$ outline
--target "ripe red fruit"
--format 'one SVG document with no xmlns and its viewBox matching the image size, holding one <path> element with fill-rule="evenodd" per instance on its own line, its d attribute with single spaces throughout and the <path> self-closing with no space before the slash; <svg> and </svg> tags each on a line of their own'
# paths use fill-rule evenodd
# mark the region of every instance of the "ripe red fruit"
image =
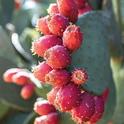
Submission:
<svg viewBox="0 0 124 124">
<path fill-rule="evenodd" d="M 84 8 L 86 3 L 87 4 L 88 4 L 86 0 L 75 0 L 75 2 L 77 5 L 78 9 Z"/>
<path fill-rule="evenodd" d="M 104 101 L 102 97 L 100 96 L 96 96 L 94 97 L 95 103 L 95 112 L 91 118 L 90 119 L 91 124 L 92 123 L 96 123 L 99 119 L 101 119 L 102 116 L 104 112 Z"/>
<path fill-rule="evenodd" d="M 102 96 L 102 97 L 104 101 L 105 102 L 106 102 L 109 96 L 110 90 L 109 88 L 106 88 L 103 93 Z"/>
<path fill-rule="evenodd" d="M 14 75 L 18 72 L 22 71 L 22 69 L 16 68 L 13 68 L 6 70 L 3 75 L 3 80 L 8 83 L 14 82 L 13 81 L 12 79 L 13 75 Z"/>
<path fill-rule="evenodd" d="M 89 121 L 92 115 L 94 114 L 95 110 L 95 106 L 94 99 L 92 95 L 86 92 L 85 92 L 83 93 L 82 94 L 82 100 L 79 106 L 74 108 L 71 112 L 72 116 L 72 119 L 76 122 L 80 123 L 81 124 L 84 122 L 85 122 Z"/>
<path fill-rule="evenodd" d="M 49 73 L 52 69 L 48 64 L 47 65 L 45 61 L 44 61 L 41 63 L 33 69 L 33 73 L 35 77 L 43 83 L 45 83 L 45 75 Z"/>
<path fill-rule="evenodd" d="M 34 105 L 34 110 L 37 114 L 42 115 L 47 115 L 52 112 L 56 112 L 56 110 L 54 106 L 47 101 L 45 100 L 39 100 L 41 101 L 36 101 Z"/>
<path fill-rule="evenodd" d="M 20 9 L 22 5 L 21 0 L 14 0 L 15 5 L 15 9 L 18 10 Z"/>
<path fill-rule="evenodd" d="M 65 47 L 60 45 L 55 45 L 57 46 L 52 47 L 45 52 L 44 57 L 48 65 L 55 69 L 57 69 L 66 68 L 69 64 L 70 66 L 71 60 L 71 58 L 69 52 Z"/>
<path fill-rule="evenodd" d="M 83 37 L 82 31 L 81 33 L 80 28 L 80 27 L 75 25 L 71 25 L 67 27 L 63 34 L 63 45 L 69 49 L 69 50 L 74 51 L 78 49 L 78 47 L 79 49 L 82 43 Z"/>
<path fill-rule="evenodd" d="M 70 73 L 65 70 L 52 70 L 52 71 L 48 73 L 45 77 L 45 81 L 49 83 L 47 84 L 51 84 L 52 86 L 56 86 L 60 87 L 66 84 L 70 81 L 71 77 L 70 78 Z"/>
<path fill-rule="evenodd" d="M 72 74 L 72 81 L 76 84 L 81 85 L 79 84 L 84 84 L 88 79 L 88 75 L 86 71 L 87 70 L 81 69 L 75 69 Z"/>
<path fill-rule="evenodd" d="M 55 105 L 55 102 L 56 96 L 60 88 L 59 87 L 56 87 L 52 88 L 52 90 L 47 94 L 47 98 L 49 102 L 53 105 Z"/>
<path fill-rule="evenodd" d="M 23 99 L 27 100 L 31 98 L 33 94 L 35 89 L 35 85 L 31 83 L 29 83 L 24 86 L 23 87 L 21 90 L 21 95 Z"/>
<path fill-rule="evenodd" d="M 58 36 L 62 36 L 64 31 L 69 24 L 69 22 L 67 18 L 62 15 L 58 14 L 54 14 L 56 15 L 52 15 L 49 21 L 48 25 L 49 29 L 52 33 L 53 34 Z"/>
<path fill-rule="evenodd" d="M 60 13 L 59 12 L 58 7 L 56 3 L 51 3 L 47 11 L 48 11 L 48 14 L 52 15 Z"/>
<path fill-rule="evenodd" d="M 77 21 L 78 17 L 78 9 L 76 4 L 74 0 L 57 0 L 57 3 L 60 14 L 64 15 L 66 17 L 70 19 L 68 20 L 74 23 Z"/>
<path fill-rule="evenodd" d="M 24 85 L 30 82 L 29 73 L 24 71 L 21 71 L 19 72 L 14 75 L 13 75 L 12 79 L 15 84 L 20 85 Z"/>
<path fill-rule="evenodd" d="M 44 54 L 46 50 L 56 45 L 61 45 L 62 44 L 62 40 L 58 37 L 54 35 L 47 35 L 43 36 L 35 42 L 32 43 L 32 51 L 38 55 L 39 56 L 43 57 Z"/>
<path fill-rule="evenodd" d="M 34 124 L 59 124 L 59 117 L 58 113 L 50 113 L 50 114 L 39 117 L 36 118 L 34 122 Z"/>
<path fill-rule="evenodd" d="M 48 27 L 48 22 L 50 17 L 48 16 L 44 16 L 46 17 L 43 17 L 39 19 L 38 20 L 36 26 L 39 31 L 45 35 L 47 35 L 51 34 L 51 33 Z"/>
<path fill-rule="evenodd" d="M 57 94 L 56 98 L 55 103 L 58 108 L 59 109 L 64 112 L 67 111 L 68 111 L 79 105 L 81 100 L 81 92 L 78 86 L 72 83 L 69 84 L 64 86 L 60 88 L 60 89 Z"/>
<path fill-rule="evenodd" d="M 89 5 L 85 6 L 85 7 L 78 10 L 78 16 L 80 16 L 87 13 L 88 12 L 92 11 L 94 9 Z"/>
</svg>

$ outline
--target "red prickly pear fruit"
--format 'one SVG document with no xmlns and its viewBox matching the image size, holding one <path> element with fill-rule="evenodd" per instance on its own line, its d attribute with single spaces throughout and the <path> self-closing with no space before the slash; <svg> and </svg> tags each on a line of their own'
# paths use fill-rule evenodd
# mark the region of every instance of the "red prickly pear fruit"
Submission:
<svg viewBox="0 0 124 124">
<path fill-rule="evenodd" d="M 47 101 L 45 100 L 39 100 L 41 101 L 36 101 L 34 105 L 34 110 L 37 114 L 42 115 L 47 115 L 52 112 L 56 112 L 56 110 L 54 106 Z"/>
<path fill-rule="evenodd" d="M 47 84 L 50 84 L 55 87 L 58 86 L 56 87 L 60 87 L 68 83 L 71 79 L 70 73 L 63 69 L 61 70 L 53 70 L 46 75 L 45 77 L 45 81 L 49 83 Z"/>
<path fill-rule="evenodd" d="M 32 43 L 32 52 L 36 53 L 37 55 L 43 57 L 46 50 L 56 45 L 62 45 L 62 40 L 58 37 L 54 35 L 47 35 L 43 36 L 35 42 Z"/>
<path fill-rule="evenodd" d="M 36 78 L 43 83 L 45 83 L 45 75 L 49 73 L 52 69 L 44 60 L 43 62 L 42 62 L 37 66 L 33 69 L 33 73 Z"/>
<path fill-rule="evenodd" d="M 55 102 L 57 108 L 64 112 L 69 111 L 75 107 L 76 107 L 80 104 L 81 98 L 81 92 L 78 86 L 72 83 L 69 84 L 64 86 L 60 88 L 60 89 L 57 94 Z"/>
<path fill-rule="evenodd" d="M 13 75 L 12 79 L 15 84 L 20 85 L 24 85 L 30 82 L 30 80 L 29 73 L 25 71 L 21 71 L 19 72 L 14 75 Z"/>
<path fill-rule="evenodd" d="M 62 15 L 58 14 L 55 14 L 54 16 L 53 14 L 49 20 L 48 25 L 50 32 L 52 32 L 52 34 L 59 36 L 63 36 L 63 33 L 66 28 L 69 24 L 69 22 L 67 18 Z"/>
<path fill-rule="evenodd" d="M 21 0 L 14 0 L 15 5 L 15 9 L 18 10 L 20 9 L 22 5 Z"/>
<path fill-rule="evenodd" d="M 71 57 L 68 50 L 63 46 L 59 45 L 55 45 L 57 46 L 52 47 L 45 52 L 44 57 L 48 65 L 54 69 L 59 69 L 66 68 L 69 64 L 70 66 L 71 61 Z"/>
<path fill-rule="evenodd" d="M 104 101 L 105 102 L 106 102 L 109 96 L 110 90 L 109 88 L 106 88 L 103 93 L 102 96 L 102 97 Z"/>
<path fill-rule="evenodd" d="M 26 100 L 29 100 L 33 95 L 35 89 L 35 85 L 31 83 L 29 83 L 24 86 L 23 87 L 21 90 L 21 97 Z"/>
<path fill-rule="evenodd" d="M 8 83 L 12 83 L 14 81 L 12 79 L 13 75 L 14 75 L 19 72 L 23 70 L 19 68 L 12 68 L 7 70 L 6 70 L 3 75 L 3 80 Z"/>
<path fill-rule="evenodd" d="M 78 85 L 86 83 L 86 82 L 88 79 L 88 75 L 86 71 L 87 70 L 81 69 L 75 69 L 72 73 L 72 80 L 75 84 L 79 84 Z"/>
<path fill-rule="evenodd" d="M 86 0 L 75 0 L 75 2 L 77 5 L 78 9 L 84 8 L 86 3 L 87 4 L 88 4 Z"/>
<path fill-rule="evenodd" d="M 59 87 L 55 87 L 47 94 L 47 98 L 50 104 L 51 103 L 53 105 L 55 105 L 55 102 L 56 96 L 60 88 Z"/>
<path fill-rule="evenodd" d="M 102 97 L 103 96 L 96 96 L 94 97 L 95 103 L 95 112 L 91 118 L 90 117 L 90 122 L 92 123 L 96 123 L 99 119 L 100 120 L 104 112 L 104 101 Z"/>
<path fill-rule="evenodd" d="M 59 13 L 63 15 L 68 18 L 70 19 L 68 20 L 74 23 L 77 21 L 78 17 L 78 9 L 76 4 L 74 0 L 57 0 L 58 10 L 59 8 Z"/>
<path fill-rule="evenodd" d="M 94 97 L 89 93 L 85 92 L 83 93 L 82 94 L 82 100 L 79 106 L 74 108 L 71 112 L 72 116 L 72 118 L 74 121 L 80 123 L 78 124 L 83 124 L 81 123 L 89 121 L 93 114 L 94 114 L 95 110 L 95 106 Z"/>
<path fill-rule="evenodd" d="M 75 25 L 71 25 L 67 27 L 63 34 L 63 45 L 69 49 L 70 51 L 74 51 L 81 47 L 82 42 L 83 38 L 83 34 L 80 30 L 80 27 Z"/>
<path fill-rule="evenodd" d="M 34 122 L 34 124 L 59 124 L 59 117 L 58 113 L 49 113 L 51 114 L 40 116 L 42 117 L 37 117 Z"/>
<path fill-rule="evenodd" d="M 58 14 L 59 12 L 58 7 L 56 3 L 51 3 L 47 11 L 48 11 L 48 14 L 51 15 Z"/>
<path fill-rule="evenodd" d="M 93 8 L 89 5 L 85 6 L 85 7 L 78 10 L 78 16 L 80 16 L 89 12 L 93 10 Z"/>
<path fill-rule="evenodd" d="M 48 16 L 44 16 L 46 17 L 43 17 L 37 20 L 36 28 L 39 30 L 37 31 L 39 31 L 45 35 L 47 35 L 51 34 L 51 33 L 48 27 L 48 22 L 50 17 Z"/>
</svg>

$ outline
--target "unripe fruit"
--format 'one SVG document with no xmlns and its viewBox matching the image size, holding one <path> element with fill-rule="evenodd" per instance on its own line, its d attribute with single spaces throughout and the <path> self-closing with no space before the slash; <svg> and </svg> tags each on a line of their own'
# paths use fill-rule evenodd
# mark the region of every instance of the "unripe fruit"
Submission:
<svg viewBox="0 0 124 124">
<path fill-rule="evenodd" d="M 75 107 L 76 107 L 80 104 L 81 98 L 81 92 L 78 86 L 72 83 L 69 84 L 64 86 L 60 88 L 60 89 L 57 94 L 56 98 L 55 103 L 58 108 L 59 109 L 64 112 L 67 111 L 69 111 Z"/>
<path fill-rule="evenodd" d="M 60 88 L 59 87 L 56 87 L 52 88 L 52 90 L 47 94 L 47 98 L 49 102 L 53 105 L 55 105 L 55 102 L 56 96 Z"/>
<path fill-rule="evenodd" d="M 6 70 L 3 75 L 3 80 L 8 83 L 12 83 L 14 81 L 12 79 L 13 75 L 14 75 L 19 72 L 23 70 L 22 69 L 16 68 L 13 68 Z"/>
<path fill-rule="evenodd" d="M 89 12 L 93 10 L 93 8 L 89 5 L 88 5 L 83 8 L 78 10 L 78 16 L 80 16 Z"/>
<path fill-rule="evenodd" d="M 47 84 L 50 84 L 55 87 L 55 86 L 60 87 L 66 84 L 70 81 L 71 77 L 70 78 L 70 73 L 69 73 L 65 70 L 61 69 L 63 70 L 53 70 L 46 75 L 45 77 L 45 81 L 49 83 Z"/>
<path fill-rule="evenodd" d="M 78 49 L 78 47 L 79 49 L 82 43 L 83 37 L 82 31 L 81 33 L 80 28 L 80 27 L 75 25 L 71 25 L 67 27 L 63 34 L 63 45 L 69 49 L 69 50 L 74 51 Z"/>
<path fill-rule="evenodd" d="M 101 119 L 102 116 L 104 112 L 104 102 L 102 97 L 100 96 L 96 96 L 94 97 L 95 103 L 95 112 L 91 118 L 90 121 L 91 123 L 95 123 L 100 119 Z"/>
<path fill-rule="evenodd" d="M 54 106 L 47 101 L 45 100 L 39 100 L 41 101 L 36 101 L 34 105 L 34 110 L 37 114 L 42 115 L 47 115 L 52 112 L 56 112 L 56 110 Z"/>
<path fill-rule="evenodd" d="M 39 39 L 36 41 L 32 43 L 32 52 L 36 53 L 37 55 L 43 57 L 46 50 L 56 45 L 61 45 L 62 44 L 62 40 L 58 37 L 54 35 L 47 35 L 43 36 Z"/>
<path fill-rule="evenodd" d="M 87 70 L 81 69 L 75 69 L 72 74 L 72 80 L 74 83 L 79 85 L 82 84 L 86 83 L 86 82 L 88 79 L 88 75 L 86 71 Z"/>
<path fill-rule="evenodd" d="M 60 13 L 59 12 L 58 7 L 56 3 L 51 3 L 48 9 L 48 14 L 52 15 Z"/>
<path fill-rule="evenodd" d="M 82 93 L 82 100 L 79 106 L 74 108 L 71 112 L 72 116 L 72 119 L 76 122 L 82 124 L 84 122 L 85 122 L 89 121 L 92 115 L 94 114 L 95 110 L 95 106 L 94 99 L 92 95 L 86 92 Z"/>
<path fill-rule="evenodd" d="M 51 33 L 48 27 L 49 16 L 44 16 L 46 17 L 43 17 L 39 19 L 38 20 L 36 26 L 36 27 L 39 31 L 45 35 L 47 35 L 51 34 Z"/>
<path fill-rule="evenodd" d="M 108 120 L 110 121 L 106 124 L 114 124 L 113 120 Z"/>
<path fill-rule="evenodd" d="M 58 14 L 54 14 L 56 15 L 52 15 L 49 21 L 48 25 L 50 32 L 53 32 L 51 33 L 58 36 L 62 36 L 64 31 L 69 24 L 69 22 L 67 18 L 62 15 Z"/>
<path fill-rule="evenodd" d="M 33 73 L 36 78 L 43 83 L 45 83 L 45 75 L 49 73 L 52 69 L 44 60 L 42 63 L 41 63 L 33 69 Z"/>
<path fill-rule="evenodd" d="M 50 113 L 50 114 L 39 117 L 36 118 L 34 122 L 34 124 L 59 124 L 59 115 L 56 113 Z"/>
<path fill-rule="evenodd" d="M 34 84 L 30 83 L 28 84 L 27 84 L 24 86 L 23 87 L 21 90 L 21 95 L 23 99 L 27 100 L 31 98 L 34 92 L 35 88 Z"/>
<path fill-rule="evenodd" d="M 76 4 L 74 0 L 57 0 L 57 3 L 60 14 L 64 15 L 66 17 L 70 19 L 68 20 L 74 23 L 77 21 L 78 17 L 78 9 Z"/>
<path fill-rule="evenodd" d="M 66 68 L 69 64 L 70 66 L 71 60 L 71 58 L 69 52 L 65 47 L 60 45 L 55 45 L 57 46 L 52 47 L 45 52 L 44 57 L 48 65 L 55 69 L 57 69 Z"/>
<path fill-rule="evenodd" d="M 24 85 L 30 82 L 29 73 L 27 72 L 22 71 L 20 72 L 19 72 L 14 75 L 13 75 L 12 79 L 15 84 L 20 85 Z"/>
</svg>

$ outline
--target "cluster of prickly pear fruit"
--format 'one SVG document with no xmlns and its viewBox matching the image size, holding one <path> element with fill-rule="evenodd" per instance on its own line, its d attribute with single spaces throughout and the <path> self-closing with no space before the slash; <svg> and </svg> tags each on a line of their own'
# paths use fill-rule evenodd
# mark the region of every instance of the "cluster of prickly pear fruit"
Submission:
<svg viewBox="0 0 124 124">
<path fill-rule="evenodd" d="M 23 99 L 27 100 L 31 98 L 33 96 L 35 88 L 35 86 L 31 80 L 30 79 L 29 74 L 30 76 L 29 72 L 26 71 L 26 70 L 19 68 L 10 68 L 12 69 L 8 69 L 3 75 L 3 78 L 5 82 L 10 83 L 14 83 L 20 86 L 22 86 L 21 93 L 20 93 Z"/>
<path fill-rule="evenodd" d="M 48 15 L 39 19 L 36 26 L 39 32 L 41 32 L 44 36 L 41 37 L 36 41 L 32 43 L 32 52 L 40 57 L 44 57 L 44 61 L 39 63 L 33 70 L 34 76 L 43 84 L 48 84 L 52 86 L 52 89 L 47 95 L 48 102 L 41 99 L 38 99 L 34 105 L 34 110 L 40 117 L 35 118 L 34 124 L 59 124 L 59 115 L 56 110 L 63 112 L 67 112 L 71 114 L 73 120 L 77 123 L 81 124 L 87 122 L 90 124 L 96 123 L 102 116 L 104 112 L 104 107 L 108 92 L 100 96 L 96 96 L 88 92 L 83 90 L 80 85 L 86 83 L 88 79 L 88 72 L 83 68 L 77 68 L 70 72 L 69 73 L 68 68 L 71 63 L 71 54 L 80 48 L 82 44 L 83 40 L 83 32 L 81 32 L 80 27 L 75 25 L 76 21 L 77 21 L 79 16 L 88 12 L 92 10 L 92 8 L 86 0 L 57 0 L 57 3 L 50 4 L 48 11 Z M 3 76 L 5 82 L 12 82 L 18 85 L 22 85 L 21 96 L 25 99 L 30 99 L 34 91 L 35 86 L 31 80 L 30 81 L 29 73 L 22 69 L 14 68 L 16 69 L 10 69 L 5 72 Z"/>
<path fill-rule="evenodd" d="M 104 106 L 105 102 L 103 96 L 96 96 L 88 92 L 81 89 L 80 85 L 86 83 L 88 79 L 88 74 L 86 70 L 81 68 L 74 69 L 74 71 L 69 73 L 68 68 L 71 63 L 71 54 L 80 48 L 82 44 L 83 40 L 83 34 L 80 30 L 80 27 L 74 24 L 78 20 L 78 16 L 92 10 L 92 8 L 86 0 L 57 0 L 57 4 L 55 3 L 50 5 L 48 9 L 48 15 L 39 19 L 36 26 L 39 31 L 44 35 L 32 44 L 32 52 L 40 57 L 43 57 L 45 61 L 41 62 L 39 65 L 34 68 L 33 73 L 36 78 L 41 81 L 42 84 L 49 84 L 52 86 L 52 90 L 47 94 L 48 103 L 46 108 L 42 103 L 38 105 L 37 101 L 34 106 L 34 111 L 42 116 L 35 119 L 35 124 L 46 124 L 51 122 L 51 118 L 48 117 L 55 111 L 51 111 L 51 104 L 57 109 L 62 112 L 68 112 L 72 115 L 72 119 L 77 123 L 81 124 L 85 122 L 92 124 L 96 123 L 102 116 L 104 112 Z M 58 118 L 51 123 L 59 124 Z M 44 112 L 47 107 L 49 112 L 45 115 Z M 56 116 L 58 116 L 56 112 Z"/>
</svg>

